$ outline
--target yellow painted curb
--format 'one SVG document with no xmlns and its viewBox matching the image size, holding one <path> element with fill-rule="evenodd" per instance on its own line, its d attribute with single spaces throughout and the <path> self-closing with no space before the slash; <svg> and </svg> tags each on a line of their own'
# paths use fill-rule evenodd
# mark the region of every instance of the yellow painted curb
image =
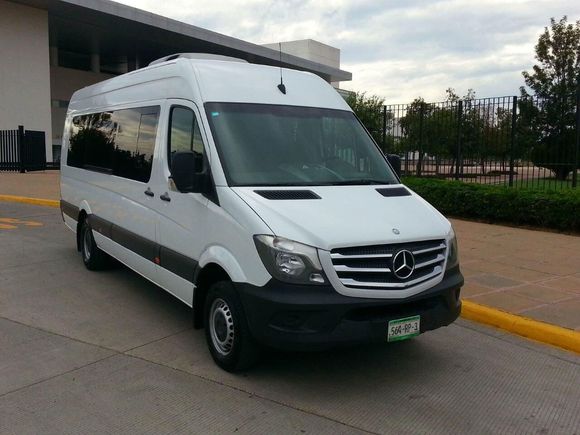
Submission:
<svg viewBox="0 0 580 435">
<path fill-rule="evenodd" d="M 497 309 L 463 300 L 461 316 L 466 319 L 493 326 L 527 338 L 568 350 L 573 352 L 580 353 L 580 332 L 549 324 L 513 314 Z"/>
<path fill-rule="evenodd" d="M 21 203 L 25 203 L 29 204 L 45 206 L 59 208 L 61 203 L 57 200 L 53 200 L 37 198 L 24 197 L 20 196 L 6 195 L 0 195 L 0 201 L 16 202 Z"/>
</svg>

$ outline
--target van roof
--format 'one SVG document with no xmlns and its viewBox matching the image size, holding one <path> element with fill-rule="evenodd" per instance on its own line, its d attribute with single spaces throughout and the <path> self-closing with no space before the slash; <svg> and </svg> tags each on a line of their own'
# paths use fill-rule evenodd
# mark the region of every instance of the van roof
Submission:
<svg viewBox="0 0 580 435">
<path fill-rule="evenodd" d="M 238 102 L 332 108 L 343 110 L 350 110 L 343 98 L 321 78 L 311 73 L 289 69 L 249 63 L 234 62 L 225 60 L 178 58 L 139 69 L 84 88 L 74 92 L 68 110 L 77 111 L 134 102 L 168 98 L 183 98 L 202 103 L 209 102 Z M 287 92 L 283 94 L 278 88 L 281 73 Z"/>
</svg>

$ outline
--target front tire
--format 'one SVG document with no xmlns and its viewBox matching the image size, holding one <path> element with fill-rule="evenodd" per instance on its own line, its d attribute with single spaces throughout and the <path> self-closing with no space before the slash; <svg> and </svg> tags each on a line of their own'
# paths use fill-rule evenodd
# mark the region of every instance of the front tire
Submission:
<svg viewBox="0 0 580 435">
<path fill-rule="evenodd" d="M 247 369 L 254 365 L 259 357 L 259 347 L 250 333 L 240 300 L 231 282 L 224 281 L 213 284 L 210 288 L 205 302 L 204 319 L 204 324 L 207 343 L 213 359 L 218 366 L 229 372 L 236 372 Z"/>
<path fill-rule="evenodd" d="M 98 248 L 95 242 L 90 225 L 86 218 L 81 225 L 80 242 L 80 251 L 84 265 L 90 270 L 101 270 L 106 268 L 108 262 L 108 258 L 107 254 Z"/>
</svg>

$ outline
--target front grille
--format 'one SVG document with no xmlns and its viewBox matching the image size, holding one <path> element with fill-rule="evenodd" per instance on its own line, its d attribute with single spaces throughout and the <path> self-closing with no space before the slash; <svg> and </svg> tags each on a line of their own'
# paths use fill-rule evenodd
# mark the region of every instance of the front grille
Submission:
<svg viewBox="0 0 580 435">
<path fill-rule="evenodd" d="M 445 260 L 446 250 L 445 239 L 428 241 L 383 245 L 379 245 L 333 249 L 331 253 L 331 260 L 339 279 L 344 286 L 351 288 L 398 290 L 412 287 L 442 274 Z M 414 271 L 407 277 L 403 279 L 397 277 L 393 271 L 393 260 L 397 253 L 403 250 L 410 251 L 413 255 L 415 263 Z"/>
</svg>

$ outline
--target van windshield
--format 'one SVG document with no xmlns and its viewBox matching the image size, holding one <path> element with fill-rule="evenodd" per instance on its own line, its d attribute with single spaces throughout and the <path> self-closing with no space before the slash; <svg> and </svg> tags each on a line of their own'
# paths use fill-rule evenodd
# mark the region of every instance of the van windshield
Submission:
<svg viewBox="0 0 580 435">
<path fill-rule="evenodd" d="M 385 158 L 353 114 L 349 111 L 292 106 L 240 103 L 206 103 L 205 108 L 229 186 L 271 186 L 389 184 L 398 183 Z"/>
</svg>

